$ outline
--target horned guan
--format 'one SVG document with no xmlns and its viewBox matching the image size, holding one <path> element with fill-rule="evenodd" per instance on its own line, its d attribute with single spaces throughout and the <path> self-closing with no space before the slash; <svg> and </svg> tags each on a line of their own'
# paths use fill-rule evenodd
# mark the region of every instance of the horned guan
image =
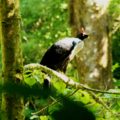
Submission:
<svg viewBox="0 0 120 120">
<path fill-rule="evenodd" d="M 57 71 L 65 72 L 68 64 L 74 57 L 83 47 L 84 43 L 83 40 L 89 36 L 85 33 L 85 32 L 83 28 L 78 33 L 75 38 L 73 37 L 67 37 L 60 40 L 56 42 L 49 48 L 48 49 L 44 55 L 40 63 L 42 65 L 47 66 L 47 67 Z"/>
<path fill-rule="evenodd" d="M 40 63 L 41 64 L 50 68 L 54 70 L 59 71 L 65 72 L 69 61 L 71 61 L 74 57 L 80 50 L 83 46 L 83 40 L 89 36 L 83 31 L 82 32 L 77 34 L 76 38 L 71 38 L 73 37 L 69 38 L 70 37 L 62 39 L 53 44 L 46 52 L 43 57 Z"/>
</svg>

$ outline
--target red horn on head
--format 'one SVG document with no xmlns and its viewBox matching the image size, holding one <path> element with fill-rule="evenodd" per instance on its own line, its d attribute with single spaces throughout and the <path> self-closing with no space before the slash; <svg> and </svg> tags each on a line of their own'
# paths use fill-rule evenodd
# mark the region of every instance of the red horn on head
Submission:
<svg viewBox="0 0 120 120">
<path fill-rule="evenodd" d="M 86 28 L 82 27 L 80 28 L 79 28 L 77 36 L 79 38 L 82 40 L 83 40 L 88 37 L 88 35 L 85 31 L 85 29 Z"/>
</svg>

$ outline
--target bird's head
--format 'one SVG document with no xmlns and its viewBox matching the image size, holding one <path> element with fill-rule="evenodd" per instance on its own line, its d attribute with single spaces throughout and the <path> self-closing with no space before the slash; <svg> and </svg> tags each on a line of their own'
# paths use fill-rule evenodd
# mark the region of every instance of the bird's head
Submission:
<svg viewBox="0 0 120 120">
<path fill-rule="evenodd" d="M 88 34 L 86 34 L 85 29 L 83 27 L 79 29 L 77 33 L 77 36 L 76 37 L 82 40 L 83 40 L 88 37 Z"/>
</svg>

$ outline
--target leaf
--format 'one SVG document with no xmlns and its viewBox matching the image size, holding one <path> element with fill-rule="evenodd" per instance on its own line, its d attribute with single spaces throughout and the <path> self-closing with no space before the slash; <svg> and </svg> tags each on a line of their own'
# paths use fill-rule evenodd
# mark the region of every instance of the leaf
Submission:
<svg viewBox="0 0 120 120">
<path fill-rule="evenodd" d="M 114 63 L 116 64 L 112 66 L 112 72 L 116 70 L 114 69 L 116 69 L 119 67 L 119 63 Z"/>
<path fill-rule="evenodd" d="M 25 83 L 29 85 L 29 86 L 33 86 L 36 82 L 37 81 L 33 78 L 29 77 L 24 79 Z"/>
<path fill-rule="evenodd" d="M 40 120 L 49 120 L 49 116 L 40 116 Z"/>
<path fill-rule="evenodd" d="M 58 92 L 63 93 L 66 87 L 66 86 L 67 85 L 62 82 L 58 80 L 53 81 L 54 83 L 53 84 L 55 88 L 56 88 Z"/>
</svg>

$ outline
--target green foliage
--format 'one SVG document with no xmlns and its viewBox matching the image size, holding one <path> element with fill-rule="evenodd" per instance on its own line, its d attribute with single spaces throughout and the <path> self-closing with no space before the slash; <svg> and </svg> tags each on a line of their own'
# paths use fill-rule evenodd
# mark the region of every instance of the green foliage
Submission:
<svg viewBox="0 0 120 120">
<path fill-rule="evenodd" d="M 39 84 L 37 87 L 43 87 L 43 79 L 47 76 L 41 72 L 36 70 L 32 72 L 30 70 L 25 76 L 25 83 L 31 87 L 29 88 L 35 88 L 36 92 L 41 96 L 33 98 L 34 103 L 34 108 L 29 108 L 29 106 L 26 106 L 25 113 L 29 120 L 30 119 L 51 120 L 55 119 L 59 120 L 65 120 L 61 118 L 66 116 L 66 120 L 69 119 L 79 119 L 75 117 L 81 116 L 81 112 L 84 116 L 83 120 L 88 120 L 90 117 L 89 111 L 95 114 L 97 120 L 118 120 L 120 116 L 117 116 L 120 111 L 119 107 L 120 103 L 118 95 L 97 94 L 95 99 L 91 94 L 84 90 L 80 90 L 76 91 L 76 90 L 66 85 L 59 80 L 54 77 L 52 77 L 50 90 L 46 91 L 40 89 L 41 93 L 35 86 Z M 63 37 L 70 36 L 71 32 L 68 23 L 68 17 L 69 19 L 68 10 L 68 0 L 63 1 L 61 0 L 54 1 L 52 0 L 33 0 L 21 0 L 21 5 L 22 27 L 22 44 L 24 59 L 24 64 L 35 62 L 39 62 L 45 52 L 52 43 L 59 39 Z M 119 29 L 112 35 L 112 48 L 113 64 L 114 82 L 115 86 L 119 87 L 120 85 L 119 79 L 120 79 L 119 65 L 120 61 L 120 53 L 119 49 L 120 47 L 120 43 L 119 39 L 120 37 L 120 33 Z M 119 15 L 120 11 L 119 7 L 120 1 L 118 0 L 111 0 L 109 8 L 109 12 L 112 19 L 115 20 L 118 15 Z M 73 63 L 68 65 L 67 75 L 76 81 L 77 81 L 77 73 L 75 63 Z M 109 110 L 105 108 L 105 106 L 97 99 L 101 98 L 109 108 Z M 41 112 L 38 114 L 30 114 L 37 111 Z M 83 111 L 86 111 L 89 114 L 85 116 Z M 42 97 L 44 93 L 49 95 L 48 96 Z M 74 109 L 71 114 L 71 108 Z M 47 92 L 51 90 L 53 92 Z M 78 111 L 81 109 L 82 111 Z M 113 113 L 112 115 L 111 110 Z M 87 116 L 87 118 L 84 117 Z"/>
<path fill-rule="evenodd" d="M 120 63 L 120 58 L 119 60 L 120 56 L 120 50 L 119 52 L 120 46 L 120 38 L 119 40 L 120 36 L 120 29 L 118 29 L 118 31 L 113 34 L 112 39 L 112 52 L 113 60 L 113 64 L 118 63 Z"/>
<path fill-rule="evenodd" d="M 112 69 L 113 75 L 114 85 L 118 87 L 120 86 L 120 64 L 116 62 L 113 66 Z"/>
<path fill-rule="evenodd" d="M 118 64 L 119 65 L 113 72 L 113 76 L 115 79 L 120 80 L 120 50 L 119 52 L 120 46 L 120 42 L 119 37 L 120 39 L 120 35 L 119 32 L 120 34 L 120 29 L 113 35 L 112 48 L 112 53 L 113 61 L 113 65 L 114 65 Z M 119 82 L 120 81 L 118 81 L 118 82 Z"/>
<path fill-rule="evenodd" d="M 32 103 L 34 107 L 28 106 L 25 107 L 25 116 L 31 119 L 39 119 L 37 118 L 48 120 L 73 120 L 79 118 L 83 119 L 84 120 L 94 120 L 96 117 L 96 120 L 109 120 L 107 119 L 114 120 L 119 120 L 120 104 L 120 96 L 115 94 L 104 94 L 96 93 L 95 96 L 89 92 L 85 90 L 75 89 L 71 87 L 66 85 L 60 80 L 53 76 L 51 76 L 51 85 L 48 89 L 44 89 L 43 87 L 43 91 L 38 94 L 37 96 L 33 97 L 32 98 L 33 103 Z M 31 78 L 32 79 L 34 79 L 36 83 L 32 84 L 29 84 L 27 81 L 26 84 L 27 84 L 31 87 L 33 88 L 33 87 L 37 82 L 38 87 L 41 87 L 42 89 L 43 84 L 43 80 L 45 77 L 44 73 L 40 73 L 40 71 L 36 70 L 34 70 L 32 74 L 32 71 L 27 71 L 27 74 L 25 78 L 30 79 L 29 82 L 32 82 Z M 110 92 L 115 91 L 120 92 L 120 90 L 118 89 L 109 90 L 112 91 Z M 47 94 L 46 98 L 44 95 L 46 90 Z M 113 67 L 113 70 L 118 66 L 116 65 L 114 69 Z M 29 72 L 30 74 L 30 75 L 28 74 Z M 40 85 L 40 86 L 38 85 L 39 83 Z"/>
<path fill-rule="evenodd" d="M 22 47 L 23 45 L 24 63 L 27 64 L 25 63 L 35 62 L 39 62 L 41 58 L 46 50 L 52 43 L 61 38 L 66 36 L 70 36 L 70 29 L 68 26 L 68 9 L 67 2 L 65 1 L 58 0 L 53 2 L 52 0 L 36 0 L 34 1 L 34 5 L 31 7 L 32 3 L 33 5 L 33 0 L 25 1 L 26 0 L 21 0 L 21 9 L 22 23 L 23 29 L 22 34 L 23 42 Z"/>
<path fill-rule="evenodd" d="M 111 24 L 113 24 L 112 28 L 113 26 L 113 31 L 114 31 L 112 35 L 112 51 L 113 65 L 115 66 L 117 64 L 120 64 L 120 52 L 119 48 L 120 50 L 120 38 L 119 40 L 120 36 L 120 0 L 111 0 L 109 7 L 109 9 L 110 21 L 111 19 L 113 23 Z M 120 69 L 120 65 L 119 66 L 119 67 L 116 68 L 113 72 L 113 76 L 115 79 L 116 80 L 120 80 Z M 117 83 L 119 83 L 114 85 L 118 85 L 120 83 L 119 81 L 115 82 Z"/>
<path fill-rule="evenodd" d="M 111 0 L 109 7 L 109 12 L 114 18 L 114 20 L 116 16 L 119 16 L 120 10 L 120 1 L 118 0 L 113 1 L 115 0 Z"/>
<path fill-rule="evenodd" d="M 50 120 L 50 117 L 48 116 L 40 116 L 40 120 Z"/>
<path fill-rule="evenodd" d="M 32 86 L 37 83 L 39 84 L 43 84 L 43 83 L 44 73 L 43 75 L 40 71 L 36 70 L 33 70 L 35 71 L 27 71 L 25 75 L 24 74 L 24 79 L 25 83 L 29 85 L 30 86 Z"/>
<path fill-rule="evenodd" d="M 120 99 L 119 95 L 99 94 L 96 93 L 96 97 L 92 96 L 88 91 L 84 90 L 77 90 L 71 87 L 69 87 L 59 80 L 52 76 L 51 84 L 51 88 L 46 91 L 43 87 L 43 80 L 47 76 L 39 71 L 35 70 L 33 71 L 28 71 L 24 76 L 25 80 L 25 84 L 29 86 L 19 92 L 24 93 L 27 97 L 31 98 L 25 101 L 30 102 L 32 99 L 32 106 L 25 104 L 25 108 L 24 112 L 27 119 L 31 119 L 32 120 L 36 119 L 45 120 L 69 120 L 76 120 L 80 117 L 80 119 L 84 120 L 88 120 L 92 117 L 94 119 L 94 114 L 97 120 L 119 120 L 120 116 L 119 117 L 120 111 Z M 68 23 L 68 17 L 69 19 L 68 10 L 68 0 L 63 0 L 65 1 L 59 0 L 54 1 L 52 0 L 21 0 L 21 13 L 22 21 L 21 19 L 22 30 L 21 34 L 22 38 L 22 45 L 24 60 L 24 64 L 35 62 L 39 62 L 46 50 L 52 43 L 61 38 L 66 36 L 70 36 L 71 32 Z M 113 64 L 114 82 L 115 86 L 118 87 L 120 86 L 120 82 L 117 80 L 120 80 L 120 74 L 119 70 L 120 66 L 120 40 L 119 42 L 120 34 L 119 28 L 112 36 L 112 46 Z M 120 11 L 119 7 L 120 3 L 120 0 L 110 0 L 112 1 L 109 8 L 110 15 L 112 16 L 111 18 L 115 19 L 119 15 Z M 73 63 L 75 65 L 69 64 L 67 74 L 73 79 L 77 82 L 77 71 L 73 68 L 76 68 L 75 64 Z M 103 104 L 103 103 L 98 100 L 100 98 L 108 107 L 108 110 Z M 38 114 L 32 114 L 32 113 L 39 112 Z M 0 52 L 0 58 L 1 56 L 1 50 Z M 0 67 L 2 66 L 0 63 Z"/>
</svg>

